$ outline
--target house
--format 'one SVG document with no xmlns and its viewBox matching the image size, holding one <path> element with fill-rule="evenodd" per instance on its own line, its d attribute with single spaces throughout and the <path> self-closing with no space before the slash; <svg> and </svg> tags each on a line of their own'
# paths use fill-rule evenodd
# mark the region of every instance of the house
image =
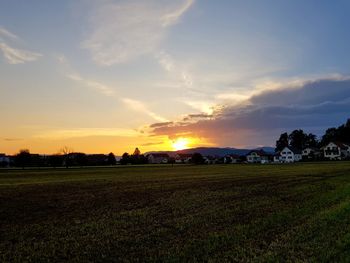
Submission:
<svg viewBox="0 0 350 263">
<path fill-rule="evenodd" d="M 214 156 L 203 156 L 204 162 L 206 164 L 215 164 L 219 163 L 219 158 Z"/>
<path fill-rule="evenodd" d="M 287 163 L 297 162 L 301 160 L 302 160 L 302 154 L 301 150 L 296 149 L 292 147 L 285 147 L 280 153 L 280 162 Z"/>
<path fill-rule="evenodd" d="M 226 155 L 224 158 L 224 163 L 238 163 L 242 160 L 240 160 L 240 156 L 235 154 L 229 154 L 231 155 Z"/>
<path fill-rule="evenodd" d="M 320 157 L 321 154 L 319 149 L 314 147 L 306 147 L 308 148 L 303 149 L 302 154 L 302 159 L 307 160 L 312 160 L 316 158 Z"/>
<path fill-rule="evenodd" d="M 0 153 L 0 167 L 8 167 L 10 163 L 10 158 L 4 154 L 2 153 Z"/>
<path fill-rule="evenodd" d="M 325 158 L 331 160 L 340 160 L 345 158 L 350 157 L 350 146 L 339 142 L 331 142 L 326 145 L 326 146 L 322 148 L 323 152 Z"/>
<path fill-rule="evenodd" d="M 169 159 L 170 158 L 168 154 L 162 153 L 151 153 L 146 156 L 148 160 L 148 163 L 153 164 L 161 164 L 168 163 Z"/>
<path fill-rule="evenodd" d="M 272 157 L 272 155 L 268 153 L 263 150 L 251 150 L 246 156 L 248 164 L 249 163 L 267 163 L 271 161 Z"/>
<path fill-rule="evenodd" d="M 179 153 L 175 155 L 175 163 L 190 163 L 192 158 L 192 154 L 189 154 Z"/>
</svg>

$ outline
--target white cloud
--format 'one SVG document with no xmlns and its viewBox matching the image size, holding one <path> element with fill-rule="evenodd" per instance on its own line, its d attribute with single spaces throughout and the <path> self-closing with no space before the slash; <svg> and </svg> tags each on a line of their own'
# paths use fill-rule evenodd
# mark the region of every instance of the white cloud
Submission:
<svg viewBox="0 0 350 263">
<path fill-rule="evenodd" d="M 97 8 L 92 20 L 92 34 L 83 42 L 82 46 L 90 51 L 93 59 L 97 64 L 107 66 L 128 61 L 142 55 L 156 52 L 162 40 L 165 36 L 168 27 L 176 23 L 180 18 L 190 7 L 193 3 L 193 0 L 176 0 L 167 2 L 151 1 L 124 1 L 120 3 L 114 3 L 110 1 L 104 2 Z"/>
<path fill-rule="evenodd" d="M 4 28 L 5 27 L 0 26 L 0 37 L 2 37 L 10 39 L 19 39 L 19 37 L 13 33 Z"/>
<path fill-rule="evenodd" d="M 175 64 L 171 56 L 167 53 L 163 51 L 161 51 L 156 55 L 156 59 L 157 59 L 159 64 L 168 72 L 172 72 L 175 68 Z"/>
<path fill-rule="evenodd" d="M 168 120 L 149 110 L 144 103 L 141 102 L 136 100 L 127 98 L 123 98 L 122 101 L 131 109 L 135 111 L 143 113 L 158 121 L 163 122 L 169 121 Z"/>
<path fill-rule="evenodd" d="M 115 91 L 110 87 L 94 80 L 85 79 L 80 76 L 79 74 L 73 73 L 74 74 L 69 74 L 66 76 L 70 79 L 75 81 L 92 88 L 101 93 L 107 96 L 113 96 L 115 95 Z"/>
<path fill-rule="evenodd" d="M 42 54 L 28 51 L 14 48 L 10 47 L 10 46 L 3 42 L 0 42 L 0 49 L 2 52 L 5 58 L 9 64 L 22 64 L 26 62 L 38 60 L 37 59 L 42 56 Z"/>
<path fill-rule="evenodd" d="M 163 27 L 166 27 L 176 23 L 183 14 L 191 7 L 194 2 L 194 0 L 188 0 L 184 2 L 182 6 L 179 8 L 170 13 L 165 14 L 161 19 L 163 23 L 162 22 Z"/>
<path fill-rule="evenodd" d="M 158 62 L 164 69 L 166 71 L 170 74 L 171 74 L 174 80 L 173 84 L 174 86 L 174 83 L 181 83 L 179 87 L 183 87 L 189 89 L 193 87 L 193 77 L 186 67 L 175 62 L 175 61 L 171 55 L 164 51 L 163 51 L 156 53 L 156 58 Z"/>
<path fill-rule="evenodd" d="M 17 40 L 21 39 L 18 36 L 4 28 L 5 27 L 0 26 L 0 49 L 3 54 L 4 57 L 9 64 L 22 64 L 26 62 L 38 60 L 37 59 L 42 56 L 42 54 L 25 50 L 15 48 L 11 46 L 7 43 L 7 40 Z"/>
<path fill-rule="evenodd" d="M 73 73 L 71 73 L 66 75 L 66 77 L 76 82 L 86 86 L 92 88 L 96 91 L 106 96 L 113 97 L 122 102 L 130 109 L 131 109 L 136 112 L 148 115 L 149 116 L 155 120 L 163 122 L 167 121 L 168 120 L 164 118 L 152 111 L 148 109 L 148 107 L 142 102 L 134 99 L 126 98 L 125 98 L 118 96 L 114 89 L 100 82 L 94 80 L 88 79 L 83 78 L 80 74 L 71 72 Z"/>
<path fill-rule="evenodd" d="M 191 101 L 187 100 L 189 101 L 184 101 L 184 103 L 188 105 L 194 109 L 202 113 L 205 113 L 209 115 L 213 114 L 215 108 L 215 104 L 211 103 L 213 102 L 205 101 Z"/>
</svg>

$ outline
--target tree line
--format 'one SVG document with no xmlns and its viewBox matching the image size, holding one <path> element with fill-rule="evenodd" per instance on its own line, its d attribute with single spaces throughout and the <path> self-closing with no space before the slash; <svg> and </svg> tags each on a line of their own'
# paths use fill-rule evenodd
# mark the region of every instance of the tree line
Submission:
<svg viewBox="0 0 350 263">
<path fill-rule="evenodd" d="M 319 140 L 316 135 L 311 133 L 305 133 L 302 129 L 298 129 L 293 131 L 289 134 L 286 132 L 282 133 L 279 138 L 276 142 L 276 149 L 275 147 L 276 152 L 281 151 L 285 147 L 289 146 L 301 150 L 306 148 L 311 147 L 319 148 L 326 145 L 330 142 L 341 142 L 346 144 L 350 144 L 350 119 L 348 119 L 346 123 L 337 127 L 328 128 Z"/>
<path fill-rule="evenodd" d="M 31 154 L 28 149 L 21 149 L 19 153 L 14 156 L 12 160 L 11 166 L 20 167 L 61 167 L 82 166 L 97 166 L 114 165 L 116 164 L 116 160 L 115 156 L 112 152 L 107 155 L 103 154 L 94 154 L 88 155 L 84 153 L 66 151 L 68 152 L 57 154 L 51 155 L 47 155 Z"/>
</svg>

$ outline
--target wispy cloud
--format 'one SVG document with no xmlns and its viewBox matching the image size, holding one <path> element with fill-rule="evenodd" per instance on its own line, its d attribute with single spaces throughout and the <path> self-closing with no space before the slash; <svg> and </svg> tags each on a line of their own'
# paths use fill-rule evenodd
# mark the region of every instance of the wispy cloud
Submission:
<svg viewBox="0 0 350 263">
<path fill-rule="evenodd" d="M 173 11 L 173 12 L 167 13 L 162 17 L 161 18 L 163 28 L 174 24 L 178 22 L 179 18 L 191 7 L 194 2 L 194 0 L 186 0 L 181 6 Z"/>
<path fill-rule="evenodd" d="M 82 77 L 82 76 L 72 70 L 66 77 L 84 86 L 91 88 L 97 92 L 103 95 L 114 98 L 118 101 L 121 101 L 125 106 L 134 111 L 138 113 L 147 115 L 153 119 L 162 122 L 166 122 L 167 120 L 154 112 L 148 109 L 147 105 L 140 101 L 133 99 L 129 98 L 125 98 L 117 94 L 116 90 L 113 88 L 100 82 Z M 67 58 L 64 62 L 69 64 Z"/>
<path fill-rule="evenodd" d="M 168 2 L 150 1 L 124 1 L 116 3 L 109 1 L 102 2 L 97 8 L 92 20 L 92 34 L 82 43 L 82 47 L 90 51 L 93 59 L 97 64 L 106 66 L 126 62 L 145 54 L 152 54 L 156 52 L 161 42 L 164 38 L 167 32 L 167 28 L 179 21 L 180 17 L 192 6 L 194 0 L 177 0 Z"/>
<path fill-rule="evenodd" d="M 16 49 L 9 46 L 5 43 L 4 42 L 0 43 L 0 48 L 5 58 L 9 64 L 23 64 L 23 63 L 37 60 L 38 58 L 42 56 L 42 54 L 28 51 L 19 49 Z"/>
<path fill-rule="evenodd" d="M 112 88 L 97 81 L 83 78 L 78 74 L 77 73 L 73 73 L 67 75 L 68 78 L 82 84 L 92 88 L 99 92 L 107 96 L 113 96 L 115 95 L 115 91 Z"/>
<path fill-rule="evenodd" d="M 42 56 L 42 54 L 12 47 L 7 42 L 8 39 L 13 40 L 18 40 L 19 38 L 18 36 L 11 32 L 0 26 L 0 49 L 2 52 L 4 57 L 9 64 L 23 64 L 23 63 L 37 60 L 38 58 Z"/>
<path fill-rule="evenodd" d="M 19 39 L 19 37 L 13 33 L 4 28 L 5 27 L 0 26 L 0 37 L 2 37 L 12 39 Z"/>
<path fill-rule="evenodd" d="M 122 100 L 129 108 L 134 110 L 135 111 L 145 114 L 158 121 L 163 122 L 167 122 L 168 120 L 164 118 L 159 115 L 148 109 L 146 105 L 140 101 L 132 99 L 127 98 L 123 98 Z"/>
</svg>

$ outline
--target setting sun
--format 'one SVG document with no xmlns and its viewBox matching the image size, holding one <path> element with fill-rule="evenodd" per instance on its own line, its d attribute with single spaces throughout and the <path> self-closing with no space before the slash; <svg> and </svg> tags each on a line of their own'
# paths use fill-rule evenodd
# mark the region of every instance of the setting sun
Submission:
<svg viewBox="0 0 350 263">
<path fill-rule="evenodd" d="M 188 138 L 184 138 L 180 137 L 182 138 L 177 138 L 174 142 L 173 140 L 172 146 L 174 150 L 181 150 L 185 149 L 189 147 L 190 140 Z"/>
</svg>

